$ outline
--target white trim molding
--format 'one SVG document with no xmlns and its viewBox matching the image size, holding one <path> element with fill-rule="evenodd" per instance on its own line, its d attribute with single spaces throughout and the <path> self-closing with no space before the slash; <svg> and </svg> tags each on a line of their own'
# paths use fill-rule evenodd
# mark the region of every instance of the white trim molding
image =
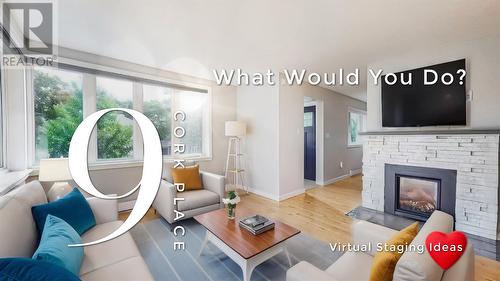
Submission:
<svg viewBox="0 0 500 281">
<path fill-rule="evenodd" d="M 324 102 L 321 100 L 315 100 L 313 101 L 304 103 L 304 107 L 309 106 L 315 106 L 316 116 L 315 120 L 316 124 L 315 140 L 316 142 L 316 184 L 321 185 L 324 180 Z"/>
<path fill-rule="evenodd" d="M 351 176 L 350 174 L 346 174 L 332 179 L 330 179 L 322 183 L 321 185 L 324 186 L 331 184 L 332 184 L 339 181 L 347 178 Z"/>
<path fill-rule="evenodd" d="M 285 194 L 280 195 L 278 201 L 283 201 L 285 200 L 299 195 L 305 193 L 306 190 L 304 189 L 297 189 L 297 190 L 289 192 Z"/>
<path fill-rule="evenodd" d="M 353 176 L 359 174 L 363 173 L 362 172 L 362 168 L 358 168 L 360 169 L 354 169 L 349 171 L 349 176 Z"/>
</svg>

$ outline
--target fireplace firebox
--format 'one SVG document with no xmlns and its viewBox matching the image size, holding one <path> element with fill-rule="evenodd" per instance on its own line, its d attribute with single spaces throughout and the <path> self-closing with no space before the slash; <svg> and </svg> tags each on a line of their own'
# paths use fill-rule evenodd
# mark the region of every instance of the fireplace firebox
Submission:
<svg viewBox="0 0 500 281">
<path fill-rule="evenodd" d="M 424 221 L 431 215 L 434 210 L 441 210 L 453 216 L 455 215 L 456 170 L 445 169 L 385 164 L 385 204 L 384 206 L 385 212 L 418 220 Z"/>
</svg>

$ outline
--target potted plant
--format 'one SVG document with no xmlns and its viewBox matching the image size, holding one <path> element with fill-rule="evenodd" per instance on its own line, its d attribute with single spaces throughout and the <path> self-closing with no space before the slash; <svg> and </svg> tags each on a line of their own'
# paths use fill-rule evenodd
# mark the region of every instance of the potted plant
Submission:
<svg viewBox="0 0 500 281">
<path fill-rule="evenodd" d="M 236 192 L 237 191 L 229 191 L 227 194 L 227 198 L 223 198 L 223 203 L 226 205 L 227 213 L 228 218 L 232 220 L 233 219 L 235 218 L 235 211 L 236 205 L 240 202 L 240 198 Z"/>
</svg>

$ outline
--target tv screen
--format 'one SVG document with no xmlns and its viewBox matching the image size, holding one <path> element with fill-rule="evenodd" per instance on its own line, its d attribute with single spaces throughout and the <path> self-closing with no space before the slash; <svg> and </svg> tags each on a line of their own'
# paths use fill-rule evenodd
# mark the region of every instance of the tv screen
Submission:
<svg viewBox="0 0 500 281">
<path fill-rule="evenodd" d="M 383 127 L 408 127 L 427 126 L 450 125 L 466 125 L 466 100 L 465 75 L 456 71 L 461 69 L 465 70 L 465 59 L 459 60 L 411 70 L 397 73 L 396 72 L 397 82 L 392 85 L 388 84 L 383 75 L 382 78 L 381 88 L 382 98 L 382 123 Z M 452 83 L 447 85 L 442 82 L 441 77 L 446 73 L 450 73 L 454 78 Z M 437 78 L 437 82 L 432 85 L 424 85 L 424 69 L 436 71 L 433 73 L 428 70 L 427 81 L 432 82 Z M 410 74 L 412 78 L 412 85 L 405 85 Z M 450 83 L 449 74 L 444 79 L 445 83 Z M 387 81 L 392 84 L 394 75 Z"/>
</svg>

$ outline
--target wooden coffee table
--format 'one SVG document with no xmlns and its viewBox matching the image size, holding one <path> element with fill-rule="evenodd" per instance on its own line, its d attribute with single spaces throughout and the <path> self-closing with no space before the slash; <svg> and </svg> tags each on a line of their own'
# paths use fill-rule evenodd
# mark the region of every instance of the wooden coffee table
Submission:
<svg viewBox="0 0 500 281">
<path fill-rule="evenodd" d="M 243 281 L 249 281 L 254 268 L 263 262 L 282 252 L 286 254 L 290 266 L 292 266 L 289 254 L 283 242 L 288 239 L 300 233 L 300 231 L 286 224 L 276 220 L 274 229 L 255 236 L 240 227 L 238 223 L 240 219 L 256 214 L 242 208 L 237 208 L 237 217 L 233 220 L 228 219 L 225 209 L 221 209 L 213 211 L 193 217 L 207 229 L 205 239 L 199 253 L 201 255 L 208 242 L 211 242 L 241 267 L 243 274 Z"/>
</svg>

